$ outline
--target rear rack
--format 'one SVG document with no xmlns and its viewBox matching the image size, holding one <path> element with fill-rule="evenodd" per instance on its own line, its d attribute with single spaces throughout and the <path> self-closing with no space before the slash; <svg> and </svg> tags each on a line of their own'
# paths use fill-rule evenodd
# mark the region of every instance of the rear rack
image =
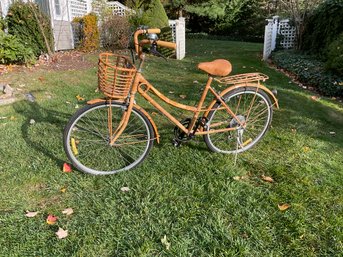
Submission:
<svg viewBox="0 0 343 257">
<path fill-rule="evenodd" d="M 238 84 L 252 82 L 259 81 L 257 82 L 263 81 L 263 82 L 269 78 L 267 75 L 260 73 L 247 73 L 245 74 L 241 74 L 235 75 L 219 78 L 215 78 L 215 82 L 216 81 L 222 84 Z"/>
</svg>

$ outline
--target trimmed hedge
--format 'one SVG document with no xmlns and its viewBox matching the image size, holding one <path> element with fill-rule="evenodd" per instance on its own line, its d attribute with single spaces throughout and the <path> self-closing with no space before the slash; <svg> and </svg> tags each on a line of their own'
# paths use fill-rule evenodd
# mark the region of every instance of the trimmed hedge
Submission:
<svg viewBox="0 0 343 257">
<path fill-rule="evenodd" d="M 272 54 L 272 59 L 277 66 L 286 70 L 296 75 L 299 81 L 306 85 L 312 86 L 318 90 L 322 95 L 330 96 L 343 97 L 343 77 L 335 74 L 325 69 L 325 63 L 316 59 L 312 56 L 306 55 L 302 55 L 294 51 L 286 50 L 281 51 L 277 51 Z"/>
</svg>

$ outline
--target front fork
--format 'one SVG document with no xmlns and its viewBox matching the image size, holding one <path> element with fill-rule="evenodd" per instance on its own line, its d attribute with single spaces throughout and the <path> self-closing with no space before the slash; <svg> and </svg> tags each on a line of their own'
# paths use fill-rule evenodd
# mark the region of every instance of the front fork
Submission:
<svg viewBox="0 0 343 257">
<path fill-rule="evenodd" d="M 109 143 L 112 147 L 114 145 L 116 141 L 121 135 L 125 129 L 128 124 L 129 118 L 130 118 L 134 102 L 133 98 L 129 98 L 129 104 L 123 114 L 118 126 L 114 132 L 113 133 L 112 114 L 111 99 L 110 102 L 108 110 L 108 131 L 110 140 Z M 123 107 L 125 106 L 127 105 L 123 105 Z"/>
</svg>

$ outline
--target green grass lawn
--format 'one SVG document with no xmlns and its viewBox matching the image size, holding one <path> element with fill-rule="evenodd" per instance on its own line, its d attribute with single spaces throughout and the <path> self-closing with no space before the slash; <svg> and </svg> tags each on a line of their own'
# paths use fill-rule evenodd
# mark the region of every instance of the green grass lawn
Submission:
<svg viewBox="0 0 343 257">
<path fill-rule="evenodd" d="M 173 126 L 158 114 L 153 114 L 161 135 L 161 143 L 155 145 L 146 161 L 136 169 L 110 176 L 93 176 L 84 174 L 75 170 L 71 173 L 62 173 L 61 168 L 66 159 L 62 144 L 62 130 L 79 103 L 75 96 L 80 95 L 90 99 L 101 96 L 95 90 L 97 83 L 95 54 L 87 58 L 95 64 L 93 68 L 78 70 L 57 71 L 39 70 L 8 74 L 0 78 L 19 90 L 19 96 L 30 91 L 37 99 L 32 103 L 23 98 L 12 105 L 0 107 L 0 129 L 1 133 L 0 152 L 0 256 L 341 256 L 343 249 L 343 197 L 342 193 L 343 177 L 343 107 L 341 103 L 322 97 L 317 100 L 310 99 L 313 93 L 304 91 L 279 72 L 268 67 L 261 59 L 262 44 L 220 41 L 188 40 L 187 56 L 183 61 L 171 60 L 167 62 L 160 58 L 149 58 L 144 69 L 147 78 L 169 97 L 187 104 L 195 104 L 207 76 L 195 68 L 198 62 L 222 58 L 229 59 L 233 65 L 233 74 L 260 71 L 271 77 L 266 83 L 269 88 L 278 90 L 280 109 L 274 112 L 272 127 L 263 140 L 251 150 L 238 156 L 237 164 L 233 166 L 234 156 L 217 154 L 208 151 L 201 137 L 177 149 L 172 146 Z M 59 241 L 55 234 L 59 227 L 68 230 L 68 237 Z M 55 225 L 48 225 L 45 221 L 48 214 L 58 215 L 59 219 Z M 40 212 L 31 219 L 25 216 L 26 210 Z M 168 109 L 182 119 L 190 114 Z M 285 211 L 280 211 L 277 205 L 288 203 L 291 207 Z M 262 180 L 261 175 L 272 177 L 276 182 L 269 183 Z M 66 208 L 73 208 L 74 213 L 68 216 L 61 213 Z M 170 245 L 169 249 L 160 240 L 165 237 Z M 149 104 L 140 102 L 149 111 L 153 111 Z M 121 187 L 129 187 L 130 191 L 122 192 Z M 239 180 L 234 180 L 235 176 L 244 176 Z M 187 95 L 184 100 L 178 95 Z"/>
</svg>

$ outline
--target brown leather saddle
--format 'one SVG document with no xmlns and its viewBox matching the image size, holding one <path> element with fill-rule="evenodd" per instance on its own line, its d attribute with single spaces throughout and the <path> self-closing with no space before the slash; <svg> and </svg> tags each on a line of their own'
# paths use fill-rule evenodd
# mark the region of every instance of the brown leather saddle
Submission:
<svg viewBox="0 0 343 257">
<path fill-rule="evenodd" d="M 216 59 L 216 60 L 209 62 L 203 62 L 198 64 L 198 69 L 204 71 L 210 75 L 215 76 L 225 76 L 229 75 L 232 70 L 232 66 L 230 62 L 224 59 Z"/>
</svg>

